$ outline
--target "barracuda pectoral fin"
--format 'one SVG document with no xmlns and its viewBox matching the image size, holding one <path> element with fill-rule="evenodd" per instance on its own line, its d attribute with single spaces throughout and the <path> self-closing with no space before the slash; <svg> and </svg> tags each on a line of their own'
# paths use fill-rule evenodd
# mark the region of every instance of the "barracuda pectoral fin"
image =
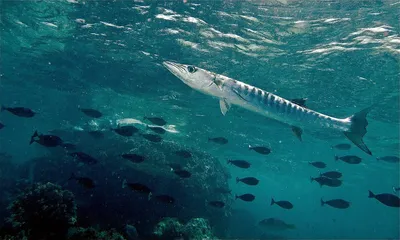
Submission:
<svg viewBox="0 0 400 240">
<path fill-rule="evenodd" d="M 225 116 L 226 114 L 229 110 L 231 106 L 226 100 L 227 99 L 220 99 L 219 104 L 220 102 L 220 107 L 221 113 Z"/>
<path fill-rule="evenodd" d="M 295 126 L 291 126 L 292 131 L 297 138 L 301 141 L 302 141 L 302 136 L 303 130 L 300 128 Z"/>
</svg>

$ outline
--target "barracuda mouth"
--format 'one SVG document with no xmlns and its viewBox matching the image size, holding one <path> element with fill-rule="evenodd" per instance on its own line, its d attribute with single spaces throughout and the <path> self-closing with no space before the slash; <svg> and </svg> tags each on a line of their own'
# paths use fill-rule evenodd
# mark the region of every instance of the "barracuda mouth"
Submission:
<svg viewBox="0 0 400 240">
<path fill-rule="evenodd" d="M 184 81 L 185 81 L 183 75 L 187 73 L 187 71 L 185 67 L 181 64 L 173 62 L 168 61 L 164 61 L 163 63 L 164 67 L 165 67 L 173 74 L 177 77 Z"/>
</svg>

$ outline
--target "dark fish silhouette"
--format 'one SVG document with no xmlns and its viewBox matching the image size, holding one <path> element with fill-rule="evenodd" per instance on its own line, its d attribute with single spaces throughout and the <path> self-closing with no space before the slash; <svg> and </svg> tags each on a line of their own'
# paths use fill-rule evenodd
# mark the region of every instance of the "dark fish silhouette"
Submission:
<svg viewBox="0 0 400 240">
<path fill-rule="evenodd" d="M 340 143 L 342 144 L 338 144 L 331 147 L 339 150 L 349 150 L 351 147 L 351 145 L 346 143 Z"/>
<path fill-rule="evenodd" d="M 248 146 L 249 150 L 253 150 L 260 154 L 267 155 L 271 153 L 271 150 L 269 148 L 261 146 L 255 146 L 255 147 L 250 145 Z"/>
<path fill-rule="evenodd" d="M 249 185 L 253 186 L 258 184 L 259 182 L 259 180 L 253 177 L 249 177 L 241 178 L 241 179 L 237 177 L 236 179 L 236 183 L 242 182 L 248 185 Z"/>
<path fill-rule="evenodd" d="M 271 204 L 269 205 L 273 205 L 275 204 L 281 207 L 282 208 L 287 209 L 291 209 L 293 208 L 293 204 L 288 201 L 275 201 L 272 197 L 271 199 Z"/>
<path fill-rule="evenodd" d="M 140 163 L 144 161 L 145 159 L 145 157 L 137 154 L 131 153 L 125 153 L 121 155 L 123 158 L 128 160 L 134 163 Z"/>
<path fill-rule="evenodd" d="M 392 187 L 394 193 L 398 192 L 400 189 L 400 187 Z"/>
<path fill-rule="evenodd" d="M 306 107 L 305 102 L 306 102 L 308 98 L 298 98 L 296 99 L 292 99 L 290 100 L 291 102 L 303 107 Z"/>
<path fill-rule="evenodd" d="M 125 180 L 124 179 L 122 186 L 122 188 L 126 188 L 127 187 L 133 191 L 141 193 L 149 194 L 153 191 L 150 188 L 143 184 L 139 183 L 129 183 Z"/>
<path fill-rule="evenodd" d="M 162 140 L 162 139 L 159 135 L 151 134 L 141 134 L 142 137 L 149 141 L 154 142 L 161 142 Z"/>
<path fill-rule="evenodd" d="M 334 187 L 338 187 L 342 185 L 342 181 L 338 179 L 334 179 L 325 177 L 315 177 L 317 178 L 310 177 L 311 181 L 311 182 L 315 181 L 319 183 L 321 187 L 325 185 L 325 186 Z"/>
<path fill-rule="evenodd" d="M 217 208 L 223 208 L 225 205 L 225 203 L 221 201 L 212 201 L 208 202 L 209 205 Z"/>
<path fill-rule="evenodd" d="M 280 231 L 294 229 L 296 228 L 294 224 L 288 224 L 285 222 L 279 219 L 275 218 L 267 218 L 269 219 L 265 219 L 259 222 L 259 225 L 269 230 L 274 231 Z"/>
<path fill-rule="evenodd" d="M 239 198 L 240 199 L 247 202 L 251 202 L 254 201 L 255 197 L 253 194 L 245 194 L 238 196 L 239 195 L 235 195 L 235 200 Z"/>
<path fill-rule="evenodd" d="M 127 137 L 134 136 L 132 135 L 136 133 L 140 130 L 139 129 L 133 126 L 120 126 L 111 130 L 115 131 L 114 132 L 122 136 Z"/>
<path fill-rule="evenodd" d="M 176 200 L 172 197 L 168 195 L 158 195 L 153 197 L 155 198 L 155 199 L 161 202 L 173 204 L 175 201 Z"/>
<path fill-rule="evenodd" d="M 251 165 L 250 163 L 244 160 L 228 160 L 227 163 L 230 164 L 237 166 L 237 167 L 246 169 L 250 167 Z"/>
<path fill-rule="evenodd" d="M 322 177 L 335 178 L 337 179 L 342 177 L 342 173 L 341 173 L 337 171 L 327 171 L 329 172 L 320 173 L 321 178 Z"/>
<path fill-rule="evenodd" d="M 163 118 L 157 117 L 144 117 L 144 120 L 147 120 L 156 125 L 162 126 L 166 124 L 167 123 Z"/>
<path fill-rule="evenodd" d="M 224 194 L 231 194 L 232 190 L 228 188 L 220 187 L 218 187 L 214 189 L 214 192 Z"/>
<path fill-rule="evenodd" d="M 171 167 L 172 170 L 179 170 L 183 168 L 181 164 L 177 163 L 168 163 L 167 165 Z"/>
<path fill-rule="evenodd" d="M 209 143 L 210 142 L 212 142 L 222 145 L 224 145 L 228 143 L 228 140 L 226 138 L 222 137 L 215 137 L 213 138 L 208 138 Z"/>
<path fill-rule="evenodd" d="M 163 134 L 167 131 L 165 129 L 161 127 L 157 127 L 147 126 L 147 128 L 158 134 Z"/>
<path fill-rule="evenodd" d="M 322 197 L 321 200 L 321 206 L 324 206 L 326 204 L 332 207 L 340 209 L 346 209 L 350 206 L 350 202 L 347 201 L 342 199 L 334 199 L 326 201 L 323 201 Z"/>
<path fill-rule="evenodd" d="M 88 134 L 92 137 L 96 139 L 100 139 L 104 138 L 104 134 L 103 132 L 99 130 L 94 130 L 96 131 L 89 131 Z"/>
<path fill-rule="evenodd" d="M 369 192 L 369 198 L 374 198 L 378 200 L 380 202 L 387 206 L 394 207 L 400 207 L 400 198 L 395 195 L 387 193 L 379 194 L 376 195 L 370 191 Z"/>
<path fill-rule="evenodd" d="M 349 156 L 343 156 L 341 157 L 335 156 L 335 159 L 336 161 L 341 160 L 344 162 L 351 164 L 357 164 L 361 163 L 361 159 L 362 160 L 360 157 L 352 155 L 347 155 Z"/>
<path fill-rule="evenodd" d="M 72 152 L 74 153 L 70 153 L 69 155 L 75 158 L 79 161 L 86 164 L 93 165 L 91 164 L 95 164 L 99 161 L 98 160 L 87 154 L 82 152 Z"/>
<path fill-rule="evenodd" d="M 62 142 L 61 147 L 68 151 L 71 151 L 76 149 L 76 145 L 71 143 L 63 143 Z"/>
<path fill-rule="evenodd" d="M 28 108 L 22 107 L 9 107 L 1 106 L 0 109 L 0 111 L 4 111 L 5 110 L 11 113 L 16 116 L 21 117 L 30 118 L 32 117 L 37 113 L 32 110 Z"/>
<path fill-rule="evenodd" d="M 178 150 L 180 151 L 175 151 L 174 153 L 179 156 L 185 158 L 191 158 L 192 156 L 191 152 L 190 152 L 186 150 Z"/>
<path fill-rule="evenodd" d="M 56 147 L 62 145 L 63 143 L 62 139 L 60 137 L 53 135 L 46 135 L 40 134 L 40 136 L 36 130 L 33 135 L 31 137 L 30 144 L 33 144 L 31 143 L 36 142 L 43 146 L 50 147 Z"/>
<path fill-rule="evenodd" d="M 86 108 L 80 108 L 78 109 L 86 115 L 86 116 L 94 118 L 99 118 L 103 116 L 103 114 L 99 111 L 94 109 Z"/>
<path fill-rule="evenodd" d="M 87 189 L 91 189 L 95 187 L 95 184 L 93 180 L 89 178 L 85 177 L 78 177 L 74 175 L 76 174 L 72 173 L 70 178 L 67 180 L 74 180 L 79 184 L 83 186 L 83 187 Z"/>
<path fill-rule="evenodd" d="M 182 178 L 190 178 L 192 174 L 189 171 L 181 169 L 174 169 L 174 173 L 178 176 Z"/>
<path fill-rule="evenodd" d="M 0 122 L 0 129 L 4 128 L 6 126 L 4 124 Z"/>
<path fill-rule="evenodd" d="M 375 159 L 391 163 L 398 163 L 400 160 L 400 158 L 396 156 L 386 156 L 382 157 L 378 157 Z"/>
<path fill-rule="evenodd" d="M 318 168 L 322 169 L 326 167 L 326 164 L 323 162 L 318 161 L 316 162 L 309 162 L 309 164 L 317 168 Z"/>
</svg>

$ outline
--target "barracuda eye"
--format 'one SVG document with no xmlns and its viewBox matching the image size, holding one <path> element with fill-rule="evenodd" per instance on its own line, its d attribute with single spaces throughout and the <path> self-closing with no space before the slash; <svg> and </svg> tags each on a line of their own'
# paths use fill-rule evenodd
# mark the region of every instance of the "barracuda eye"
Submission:
<svg viewBox="0 0 400 240">
<path fill-rule="evenodd" d="M 193 73 L 197 71 L 197 69 L 193 66 L 188 66 L 187 69 L 189 73 Z"/>
</svg>

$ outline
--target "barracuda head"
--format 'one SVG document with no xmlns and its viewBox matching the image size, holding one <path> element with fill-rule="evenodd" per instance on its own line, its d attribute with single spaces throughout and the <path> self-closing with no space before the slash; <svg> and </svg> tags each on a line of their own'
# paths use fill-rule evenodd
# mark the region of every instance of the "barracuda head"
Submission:
<svg viewBox="0 0 400 240">
<path fill-rule="evenodd" d="M 190 87 L 206 94 L 214 96 L 219 97 L 221 92 L 221 88 L 220 81 L 216 79 L 218 75 L 209 71 L 190 65 L 182 64 L 166 61 L 162 63 L 169 71 L 181 80 Z"/>
</svg>

